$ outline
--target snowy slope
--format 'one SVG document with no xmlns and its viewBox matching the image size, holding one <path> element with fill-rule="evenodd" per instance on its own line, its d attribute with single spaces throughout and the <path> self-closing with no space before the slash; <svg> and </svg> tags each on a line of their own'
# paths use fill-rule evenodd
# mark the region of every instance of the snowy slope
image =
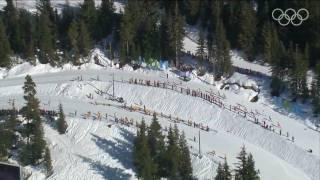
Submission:
<svg viewBox="0 0 320 180">
<path fill-rule="evenodd" d="M 314 137 L 319 137 L 318 133 L 307 128 L 304 124 L 274 110 L 266 99 L 261 98 L 261 102 L 251 104 L 244 95 L 231 91 L 219 90 L 215 87 L 198 81 L 182 82 L 171 73 L 169 81 L 182 86 L 211 91 L 224 94 L 228 103 L 241 103 L 251 109 L 259 111 L 261 117 L 270 115 L 272 119 L 280 122 L 284 133 L 288 130 L 297 140 L 293 143 L 278 135 L 262 128 L 236 115 L 204 101 L 199 98 L 184 95 L 168 90 L 121 83 L 116 83 L 116 95 L 124 97 L 128 105 L 133 104 L 142 104 L 151 109 L 185 119 L 190 119 L 210 126 L 214 131 L 202 133 L 202 152 L 205 156 L 203 158 L 193 157 L 194 174 L 201 179 L 213 177 L 217 163 L 225 155 L 230 163 L 236 162 L 235 158 L 241 146 L 245 144 L 249 151 L 253 153 L 257 166 L 260 170 L 263 179 L 317 179 L 319 166 L 319 144 Z M 65 177 L 63 179 L 71 179 L 76 176 L 80 179 L 86 179 L 91 176 L 97 179 L 103 179 L 112 176 L 118 177 L 122 176 L 126 177 L 134 174 L 130 162 L 125 162 L 120 155 L 116 156 L 109 146 L 130 146 L 130 140 L 126 140 L 121 133 L 123 127 L 112 126 L 110 130 L 107 125 L 115 112 L 117 116 L 126 116 L 139 120 L 143 115 L 139 113 L 129 112 L 113 106 L 108 107 L 90 104 L 91 100 L 85 96 L 89 93 L 93 93 L 95 101 L 113 103 L 96 94 L 93 86 L 111 92 L 111 74 L 116 74 L 116 80 L 126 80 L 131 77 L 160 80 L 164 81 L 165 72 L 149 71 L 134 72 L 105 68 L 85 68 L 78 70 L 77 68 L 51 70 L 47 66 L 37 69 L 33 69 L 34 79 L 38 86 L 38 96 L 42 102 L 40 106 L 50 109 L 56 109 L 59 102 L 63 103 L 66 114 L 70 115 L 77 109 L 78 117 L 68 117 L 69 130 L 67 134 L 62 136 L 57 134 L 51 127 L 45 126 L 47 140 L 53 153 L 55 175 L 51 178 Z M 18 74 L 31 72 L 27 65 L 11 74 L 7 78 L 0 80 L 0 107 L 8 107 L 8 98 L 15 98 L 19 106 L 23 105 L 22 92 L 23 76 Z M 88 111 L 105 113 L 109 113 L 109 120 L 104 120 L 100 122 L 89 119 L 83 119 L 80 115 Z M 179 123 L 179 128 L 185 131 L 189 140 L 198 134 L 198 130 Z M 194 152 L 197 152 L 197 142 L 188 140 L 189 145 L 193 146 Z M 235 74 L 234 81 L 249 81 L 239 75 Z M 168 127 L 170 122 L 166 119 L 160 118 L 162 124 Z M 85 81 L 70 81 L 81 75 Z M 127 134 L 132 134 L 136 130 L 126 127 Z M 218 156 L 213 156 L 206 154 L 214 150 Z M 309 154 L 306 149 L 313 148 L 314 154 Z M 116 142 L 120 145 L 115 145 L 108 141 Z M 47 70 L 53 73 L 42 74 Z M 98 75 L 101 81 L 94 80 Z M 129 147 L 124 153 L 131 152 Z M 104 143 L 112 144 L 104 147 Z M 145 115 L 145 119 L 151 119 Z M 92 67 L 88 63 L 87 67 Z"/>
</svg>

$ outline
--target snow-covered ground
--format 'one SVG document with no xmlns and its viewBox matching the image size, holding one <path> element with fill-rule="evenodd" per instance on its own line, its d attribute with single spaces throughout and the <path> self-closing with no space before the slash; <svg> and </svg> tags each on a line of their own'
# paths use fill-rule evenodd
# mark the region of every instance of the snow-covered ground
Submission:
<svg viewBox="0 0 320 180">
<path fill-rule="evenodd" d="M 260 119 L 264 119 L 267 123 L 281 126 L 282 136 L 278 135 L 279 127 L 274 133 L 246 120 L 240 116 L 206 102 L 199 98 L 187 96 L 170 90 L 115 82 L 115 94 L 124 98 L 128 105 L 144 105 L 149 109 L 208 125 L 213 131 L 207 132 L 201 131 L 201 150 L 204 157 L 200 158 L 196 155 L 198 150 L 197 143 L 193 141 L 193 137 L 198 135 L 199 130 L 182 124 L 178 124 L 179 128 L 186 132 L 189 145 L 192 146 L 194 174 L 200 179 L 212 179 L 215 174 L 217 163 L 225 156 L 233 167 L 242 144 L 246 146 L 249 152 L 252 152 L 263 179 L 286 179 L 290 180 L 319 179 L 320 155 L 319 133 L 307 127 L 302 117 L 283 113 L 273 102 L 264 88 L 264 80 L 253 78 L 246 75 L 236 74 L 227 81 L 248 85 L 256 85 L 261 86 L 261 92 L 258 103 L 250 103 L 249 98 L 254 91 L 234 87 L 229 90 L 220 90 L 219 85 L 213 86 L 194 78 L 188 82 L 181 81 L 175 74 L 170 71 L 141 70 L 133 71 L 129 68 L 122 70 L 109 67 L 103 68 L 90 63 L 84 65 L 79 69 L 70 65 L 66 65 L 62 68 L 53 68 L 46 65 L 31 66 L 26 64 L 21 64 L 8 71 L 0 70 L 5 76 L 0 82 L 0 107 L 8 108 L 8 100 L 13 97 L 20 108 L 23 104 L 22 87 L 25 75 L 31 73 L 38 87 L 38 96 L 41 101 L 41 107 L 48 109 L 57 109 L 58 103 L 63 103 L 69 126 L 67 135 L 60 135 L 48 125 L 45 125 L 45 135 L 52 154 L 54 173 L 50 179 L 135 179 L 132 163 L 129 157 L 132 150 L 132 139 L 135 132 L 135 128 L 114 125 L 109 128 L 107 124 L 113 124 L 114 114 L 118 117 L 128 117 L 139 121 L 143 117 L 149 122 L 151 117 L 135 112 L 130 112 L 120 108 L 112 101 L 106 100 L 106 96 L 100 96 L 95 93 L 95 87 L 112 93 L 111 82 L 113 73 L 118 81 L 136 78 L 166 81 L 185 87 L 210 91 L 225 97 L 224 101 L 229 104 L 239 104 L 257 113 Z M 108 118 L 101 121 L 91 119 L 83 119 L 81 115 L 89 111 L 96 113 L 108 114 Z M 164 118 L 160 118 L 161 125 L 168 127 L 171 122 Z M 111 106 L 93 105 L 93 101 L 112 104 Z M 31 179 L 41 179 L 40 174 L 34 173 Z M 89 93 L 94 94 L 94 100 L 87 99 Z M 84 81 L 72 81 L 81 75 Z M 295 142 L 290 142 L 291 136 L 295 136 Z M 215 151 L 215 157 L 207 153 Z M 285 136 L 286 132 L 290 133 L 289 139 Z M 314 153 L 308 153 L 307 149 L 312 149 Z M 77 109 L 77 117 L 72 115 Z M 94 80 L 99 76 L 100 81 Z M 169 80 L 165 75 L 169 73 Z"/>
</svg>

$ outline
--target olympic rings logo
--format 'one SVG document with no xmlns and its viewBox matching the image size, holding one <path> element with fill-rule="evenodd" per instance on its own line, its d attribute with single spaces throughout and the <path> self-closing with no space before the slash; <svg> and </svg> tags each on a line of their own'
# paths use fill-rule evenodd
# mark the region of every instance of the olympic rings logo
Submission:
<svg viewBox="0 0 320 180">
<path fill-rule="evenodd" d="M 277 8 L 272 11 L 272 18 L 277 21 L 282 26 L 286 26 L 290 24 L 290 23 L 294 26 L 298 26 L 302 24 L 302 22 L 308 19 L 309 17 L 309 12 L 307 9 L 303 8 L 302 8 L 297 11 L 291 8 L 289 8 L 284 11 L 282 9 L 278 8 Z"/>
</svg>

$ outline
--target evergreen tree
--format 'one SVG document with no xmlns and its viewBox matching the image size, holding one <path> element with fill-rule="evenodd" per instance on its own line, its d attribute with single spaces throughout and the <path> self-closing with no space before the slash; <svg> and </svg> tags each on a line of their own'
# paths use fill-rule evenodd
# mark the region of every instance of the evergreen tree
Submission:
<svg viewBox="0 0 320 180">
<path fill-rule="evenodd" d="M 215 180 L 224 180 L 225 178 L 223 168 L 220 162 L 218 165 L 217 171 L 217 175 L 215 176 Z"/>
<path fill-rule="evenodd" d="M 16 110 L 13 102 L 12 104 L 12 110 L 8 117 L 7 118 L 4 123 L 0 123 L 0 135 L 1 139 L 0 144 L 0 160 L 4 161 L 8 161 L 7 160 L 10 155 L 10 151 L 13 146 L 15 146 L 16 140 L 17 142 L 17 136 L 16 138 L 15 132 L 17 124 Z"/>
<path fill-rule="evenodd" d="M 53 171 L 53 169 L 51 159 L 50 151 L 48 147 L 46 147 L 45 150 L 44 161 L 44 165 L 46 169 L 46 177 L 48 177 L 52 175 Z"/>
<path fill-rule="evenodd" d="M 10 60 L 10 56 L 11 52 L 10 45 L 5 32 L 5 28 L 2 22 L 1 17 L 0 20 L 0 45 L 1 43 L 0 50 L 0 67 L 9 67 L 11 64 Z"/>
<path fill-rule="evenodd" d="M 312 89 L 311 94 L 313 98 L 312 100 L 313 106 L 313 110 L 316 115 L 320 113 L 320 64 L 318 64 L 315 69 L 316 77 L 313 81 L 312 84 Z"/>
<path fill-rule="evenodd" d="M 271 63 L 272 61 L 272 54 L 273 46 L 272 40 L 273 36 L 272 35 L 272 31 L 270 22 L 266 22 L 263 27 L 262 32 L 262 39 L 263 47 L 262 49 L 265 60 L 265 62 Z"/>
<path fill-rule="evenodd" d="M 202 29 L 202 27 L 199 32 L 198 46 L 197 48 L 196 55 L 199 56 L 201 64 L 204 60 L 206 55 L 205 52 L 205 46 L 204 33 Z"/>
<path fill-rule="evenodd" d="M 81 6 L 81 18 L 84 23 L 84 24 L 88 29 L 90 33 L 90 37 L 96 39 L 97 37 L 97 27 L 98 29 L 97 22 L 97 11 L 95 7 L 95 1 L 93 0 L 84 0 L 83 4 Z"/>
<path fill-rule="evenodd" d="M 250 154 L 248 155 L 246 151 L 244 146 L 243 146 L 237 158 L 239 161 L 237 164 L 237 166 L 235 176 L 235 180 L 258 180 L 261 178 L 257 175 L 259 174 L 258 170 L 255 169 L 254 161 L 252 155 Z"/>
<path fill-rule="evenodd" d="M 6 0 L 7 4 L 4 8 L 4 22 L 7 28 L 6 29 L 6 33 L 7 31 L 9 41 L 11 46 L 11 48 L 16 54 L 20 54 L 22 50 L 22 46 L 21 29 L 20 30 L 21 27 L 19 21 L 19 17 L 18 10 L 14 7 L 13 2 L 13 0 Z"/>
<path fill-rule="evenodd" d="M 32 76 L 26 75 L 25 82 L 23 87 L 24 93 L 24 99 L 26 100 L 26 104 L 23 108 L 23 115 L 27 123 L 25 124 L 24 135 L 26 138 L 26 144 L 22 148 L 20 155 L 20 159 L 23 164 L 26 165 L 32 164 L 33 165 L 37 164 L 40 159 L 42 158 L 42 154 L 44 151 L 45 146 L 45 142 L 43 138 L 43 128 L 41 122 L 39 107 L 39 100 L 35 97 L 36 93 L 36 86 L 31 77 Z"/>
<path fill-rule="evenodd" d="M 71 24 L 76 25 L 76 20 L 78 13 L 75 9 L 70 6 L 69 0 L 66 0 L 65 6 L 62 9 L 62 11 L 59 20 L 58 27 L 59 37 L 59 41 L 61 41 L 60 46 L 60 48 L 67 52 L 68 53 L 72 47 L 70 43 L 70 28 Z M 76 34 L 77 36 L 77 33 Z"/>
<path fill-rule="evenodd" d="M 185 180 L 191 180 L 192 178 L 192 167 L 190 155 L 189 149 L 186 141 L 184 132 L 183 131 L 181 137 L 180 135 L 179 144 L 180 155 L 179 158 L 179 167 L 180 177 Z"/>
<path fill-rule="evenodd" d="M 304 58 L 306 57 L 301 53 L 297 47 L 296 48 L 296 49 L 292 56 L 293 56 L 293 66 L 290 72 L 290 82 L 291 90 L 293 91 L 293 95 L 295 98 L 298 97 L 302 97 L 306 90 L 305 91 L 306 85 L 306 75 L 308 64 L 307 65 L 308 61 Z"/>
<path fill-rule="evenodd" d="M 184 20 L 179 11 L 178 2 L 176 1 L 175 9 L 173 13 L 171 14 L 169 14 L 169 18 L 167 22 L 168 23 L 169 45 L 168 43 L 170 49 L 172 49 L 174 54 L 171 54 L 170 58 L 174 58 L 174 64 L 177 66 L 179 66 L 180 57 L 181 55 L 181 51 L 183 48 L 183 38 L 185 33 L 184 30 Z"/>
<path fill-rule="evenodd" d="M 202 1 L 188 0 L 187 0 L 185 4 L 186 4 L 186 8 L 187 14 L 186 19 L 188 23 L 188 24 L 193 25 L 195 25 L 196 24 L 200 14 L 200 9 Z"/>
<path fill-rule="evenodd" d="M 78 65 L 80 64 L 79 59 L 79 53 L 78 41 L 79 37 L 78 28 L 79 26 L 77 22 L 75 21 L 73 21 L 70 25 L 68 31 L 68 49 L 70 52 L 70 56 L 72 57 L 74 65 Z"/>
<path fill-rule="evenodd" d="M 217 171 L 217 176 L 216 174 L 215 180 L 231 180 L 232 178 L 229 166 L 227 163 L 226 158 L 225 159 L 223 164 L 221 164 L 219 163 Z"/>
<path fill-rule="evenodd" d="M 65 120 L 65 115 L 63 109 L 62 104 L 59 104 L 59 110 L 57 124 L 57 128 L 59 133 L 61 134 L 65 134 L 68 126 Z"/>
<path fill-rule="evenodd" d="M 148 137 L 146 133 L 147 131 L 147 127 L 143 119 L 142 121 L 140 127 L 137 133 L 137 136 L 134 142 L 134 164 L 137 170 L 137 175 L 139 178 L 146 179 L 152 179 L 155 177 L 156 173 L 156 166 L 153 162 L 151 157 L 150 150 L 148 144 Z"/>
<path fill-rule="evenodd" d="M 39 13 L 37 27 L 38 43 L 39 53 L 38 51 L 39 61 L 44 64 L 48 63 L 53 64 L 54 64 L 57 59 L 55 51 L 55 45 L 54 22 L 52 21 L 53 17 L 53 12 L 52 8 L 50 4 L 50 0 L 39 0 L 37 6 L 38 11 Z"/>
<path fill-rule="evenodd" d="M 239 24 L 239 30 L 237 38 L 238 38 L 238 45 L 245 53 L 248 59 L 249 60 L 253 60 L 255 48 L 254 50 L 254 44 L 256 32 L 256 23 L 255 12 L 253 7 L 252 4 L 247 1 L 240 1 L 239 10 L 239 21 L 238 26 Z"/>
<path fill-rule="evenodd" d="M 173 130 L 171 126 L 170 127 L 168 133 L 167 140 L 168 138 L 168 143 L 166 153 L 167 172 L 167 177 L 170 179 L 178 179 L 179 177 L 179 163 L 178 165 L 179 159 L 179 155 L 178 136 L 177 137 L 178 129 L 175 127 Z"/>
<path fill-rule="evenodd" d="M 21 29 L 22 47 L 21 57 L 26 59 L 27 61 L 32 63 L 34 64 L 35 59 L 34 54 L 35 56 L 35 22 L 34 24 L 35 19 L 33 15 L 31 14 L 26 10 L 20 10 L 20 26 L 24 28 Z"/>
<path fill-rule="evenodd" d="M 243 180 L 247 178 L 247 173 L 248 175 L 247 168 L 247 153 L 245 147 L 243 146 L 237 158 L 239 162 L 237 164 L 235 171 L 235 180 Z"/>
<path fill-rule="evenodd" d="M 249 179 L 247 180 L 259 180 L 260 178 L 258 174 L 259 174 L 259 171 L 255 169 L 255 162 L 254 162 L 252 154 L 250 153 L 247 158 L 247 162 L 248 174 Z"/>
<path fill-rule="evenodd" d="M 90 51 L 92 47 L 92 41 L 86 25 L 83 21 L 80 21 L 79 24 L 79 29 L 78 44 L 78 48 L 81 55 L 85 57 L 86 56 L 88 56 Z"/>
<path fill-rule="evenodd" d="M 114 21 L 114 13 L 115 9 L 113 6 L 113 1 L 109 0 L 102 0 L 101 5 L 98 11 L 97 24 L 99 25 L 98 27 L 97 38 L 99 39 L 104 38 L 111 33 L 113 27 Z"/>
<path fill-rule="evenodd" d="M 9 150 L 12 140 L 11 134 L 6 127 L 0 124 L 0 134 L 1 138 L 0 145 L 0 160 L 2 161 L 6 161 L 8 158 L 9 154 Z"/>
<path fill-rule="evenodd" d="M 216 38 L 215 38 L 213 46 L 211 55 L 210 59 L 211 63 L 213 63 L 215 75 L 218 79 L 222 76 L 223 76 L 227 77 L 231 75 L 232 71 L 232 65 L 230 55 L 230 49 L 228 40 L 226 39 L 225 32 L 222 21 L 218 21 L 216 27 Z"/>
<path fill-rule="evenodd" d="M 159 178 L 164 176 L 165 174 L 165 163 L 162 161 L 164 161 L 165 151 L 165 147 L 164 136 L 163 136 L 161 131 L 161 127 L 156 116 L 156 114 L 153 114 L 153 118 L 148 133 L 148 144 L 150 149 L 150 153 L 153 160 L 154 164 L 157 164 L 157 177 Z"/>
</svg>

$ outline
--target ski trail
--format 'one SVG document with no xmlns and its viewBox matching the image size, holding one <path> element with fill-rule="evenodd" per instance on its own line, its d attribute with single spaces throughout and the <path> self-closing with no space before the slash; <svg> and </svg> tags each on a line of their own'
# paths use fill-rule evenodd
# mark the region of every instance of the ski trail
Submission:
<svg viewBox="0 0 320 180">
<path fill-rule="evenodd" d="M 91 129 L 92 129 L 93 125 L 92 119 L 88 119 L 88 121 L 92 122 L 90 124 L 84 132 L 82 136 L 81 136 L 76 140 L 75 144 L 77 144 L 85 138 Z"/>
</svg>

